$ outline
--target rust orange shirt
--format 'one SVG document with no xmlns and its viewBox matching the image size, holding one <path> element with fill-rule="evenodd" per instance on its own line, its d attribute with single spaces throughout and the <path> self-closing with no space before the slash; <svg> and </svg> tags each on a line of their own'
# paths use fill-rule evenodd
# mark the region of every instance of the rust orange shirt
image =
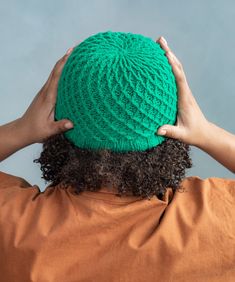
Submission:
<svg viewBox="0 0 235 282">
<path fill-rule="evenodd" d="M 154 197 L 150 200 L 144 200 L 139 197 L 127 196 L 120 198 L 113 193 L 104 189 L 98 192 L 83 192 L 79 195 L 75 194 L 72 188 L 62 189 L 59 185 L 54 187 L 48 186 L 44 192 L 40 192 L 38 185 L 32 186 L 22 178 L 0 172 L 0 281 L 5 282 L 91 282 L 138 282 L 153 281 L 168 282 L 172 281 L 193 282 L 229 282 L 235 281 L 235 180 L 212 177 L 206 179 L 202 179 L 196 176 L 184 178 L 182 184 L 186 191 L 173 193 L 169 187 L 163 201 Z"/>
</svg>

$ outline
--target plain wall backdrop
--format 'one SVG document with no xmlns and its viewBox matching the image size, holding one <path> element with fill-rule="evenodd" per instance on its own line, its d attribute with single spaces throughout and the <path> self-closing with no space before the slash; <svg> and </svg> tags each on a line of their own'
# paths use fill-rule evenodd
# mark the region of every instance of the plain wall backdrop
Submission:
<svg viewBox="0 0 235 282">
<path fill-rule="evenodd" d="M 235 86 L 234 72 L 235 58 L 233 52 L 235 44 L 234 24 L 235 12 L 235 1 L 201 0 L 194 1 L 124 0 L 104 0 L 68 1 L 56 0 L 52 1 L 20 0 L 5 1 L 0 0 L 0 35 L 0 125 L 9 122 L 21 116 L 27 108 L 48 77 L 56 61 L 71 47 L 88 37 L 98 32 L 110 30 L 138 33 L 148 36 L 155 40 L 162 35 L 166 38 L 173 51 L 182 62 L 193 94 L 206 117 L 211 121 L 235 134 L 234 110 L 235 102 L 234 90 Z M 0 164 L 0 170 L 24 178 L 33 185 L 37 184 L 42 192 L 49 183 L 45 183 L 41 178 L 41 173 L 38 164 L 33 163 L 33 159 L 39 156 L 41 149 L 41 144 L 34 144 L 16 153 Z M 194 167 L 188 171 L 187 176 L 196 175 L 202 178 L 215 177 L 234 178 L 234 175 L 225 168 L 199 149 L 192 147 L 191 152 Z"/>
</svg>

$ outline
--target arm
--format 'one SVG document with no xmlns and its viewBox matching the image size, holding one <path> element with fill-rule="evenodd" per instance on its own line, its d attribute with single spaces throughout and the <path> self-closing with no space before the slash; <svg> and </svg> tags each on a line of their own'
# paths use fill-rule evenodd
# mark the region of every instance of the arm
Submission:
<svg viewBox="0 0 235 282">
<path fill-rule="evenodd" d="M 201 149 L 207 153 L 227 168 L 232 172 L 235 173 L 235 135 L 232 134 L 225 130 L 210 122 L 209 122 L 207 126 L 206 134 L 199 144 L 196 146 Z"/>
<path fill-rule="evenodd" d="M 33 143 L 41 143 L 44 139 L 67 130 L 73 127 L 73 124 L 68 120 L 54 121 L 54 110 L 56 99 L 58 81 L 65 63 L 73 48 L 70 48 L 66 54 L 57 62 L 46 83 L 45 84 L 36 96 L 23 116 L 15 120 L 4 125 L 0 126 L 0 162 L 2 161 L 15 152 Z"/>
<path fill-rule="evenodd" d="M 207 120 L 201 111 L 189 87 L 182 65 L 178 59 L 170 49 L 166 41 L 161 37 L 157 41 L 166 52 L 166 55 L 171 66 L 176 80 L 178 92 L 178 112 L 176 125 L 163 125 L 158 129 L 157 134 L 180 140 L 183 142 L 197 147 L 204 151 L 231 171 L 231 172 L 235 173 L 235 135 L 232 134 L 210 122 Z"/>
<path fill-rule="evenodd" d="M 0 126 L 0 161 L 4 160 L 6 158 L 15 152 L 25 147 L 30 144 L 30 140 L 25 139 L 25 134 L 22 133 L 23 129 L 20 124 L 20 118 L 4 125 Z"/>
</svg>

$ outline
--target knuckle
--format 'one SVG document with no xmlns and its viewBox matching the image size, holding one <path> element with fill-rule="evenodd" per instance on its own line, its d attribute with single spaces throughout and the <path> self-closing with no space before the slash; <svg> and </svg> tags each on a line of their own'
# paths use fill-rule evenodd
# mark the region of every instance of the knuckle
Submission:
<svg viewBox="0 0 235 282">
<path fill-rule="evenodd" d="M 63 56 L 61 60 L 62 63 L 64 63 L 67 59 L 69 55 L 70 54 L 67 54 Z"/>
<path fill-rule="evenodd" d="M 166 53 L 170 56 L 173 57 L 174 57 L 174 56 L 173 52 L 169 49 Z"/>
<path fill-rule="evenodd" d="M 170 61 L 171 65 L 176 65 L 176 61 L 175 57 L 173 53 L 169 51 L 167 54 L 167 56 Z"/>
<path fill-rule="evenodd" d="M 58 67 L 54 69 L 53 73 L 52 77 L 53 75 L 53 78 L 57 78 L 59 76 L 60 72 L 59 67 Z"/>
<path fill-rule="evenodd" d="M 174 135 L 172 130 L 168 129 L 167 132 L 167 136 L 171 138 L 174 136 L 172 135 Z"/>
<path fill-rule="evenodd" d="M 63 61 L 63 57 L 62 59 L 58 60 L 55 65 L 54 67 L 54 71 L 57 72 L 57 69 L 58 71 L 61 67 Z"/>
<path fill-rule="evenodd" d="M 183 70 L 183 67 L 180 61 L 178 61 L 177 63 L 177 67 L 178 66 L 180 70 Z"/>
<path fill-rule="evenodd" d="M 177 84 L 180 85 L 178 84 L 183 85 L 181 84 L 185 82 L 184 81 L 183 77 L 179 74 L 174 75 L 176 76 Z"/>
<path fill-rule="evenodd" d="M 58 60 L 55 65 L 54 69 L 57 69 L 60 63 L 60 60 Z"/>
<path fill-rule="evenodd" d="M 166 53 L 166 55 L 171 56 L 172 52 L 169 50 L 167 50 Z"/>
<path fill-rule="evenodd" d="M 185 82 L 185 77 L 182 71 L 178 71 L 176 74 L 176 75 L 178 82 L 182 83 Z"/>
<path fill-rule="evenodd" d="M 56 73 L 56 71 L 53 71 L 51 82 L 50 84 L 53 83 L 57 76 Z"/>
</svg>

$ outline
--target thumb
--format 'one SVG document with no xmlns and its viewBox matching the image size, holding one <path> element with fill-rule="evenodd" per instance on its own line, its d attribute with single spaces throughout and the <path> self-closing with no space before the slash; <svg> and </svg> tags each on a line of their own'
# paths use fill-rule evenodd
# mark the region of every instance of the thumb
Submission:
<svg viewBox="0 0 235 282">
<path fill-rule="evenodd" d="M 73 128 L 73 124 L 70 120 L 64 119 L 62 120 L 61 120 L 54 122 L 53 128 L 54 134 L 58 134 L 68 130 L 72 128 Z"/>
<path fill-rule="evenodd" d="M 164 125 L 158 128 L 157 133 L 158 135 L 162 135 L 168 137 L 176 139 L 181 139 L 181 134 L 182 136 L 180 128 L 176 126 L 165 124 L 167 125 Z"/>
</svg>

